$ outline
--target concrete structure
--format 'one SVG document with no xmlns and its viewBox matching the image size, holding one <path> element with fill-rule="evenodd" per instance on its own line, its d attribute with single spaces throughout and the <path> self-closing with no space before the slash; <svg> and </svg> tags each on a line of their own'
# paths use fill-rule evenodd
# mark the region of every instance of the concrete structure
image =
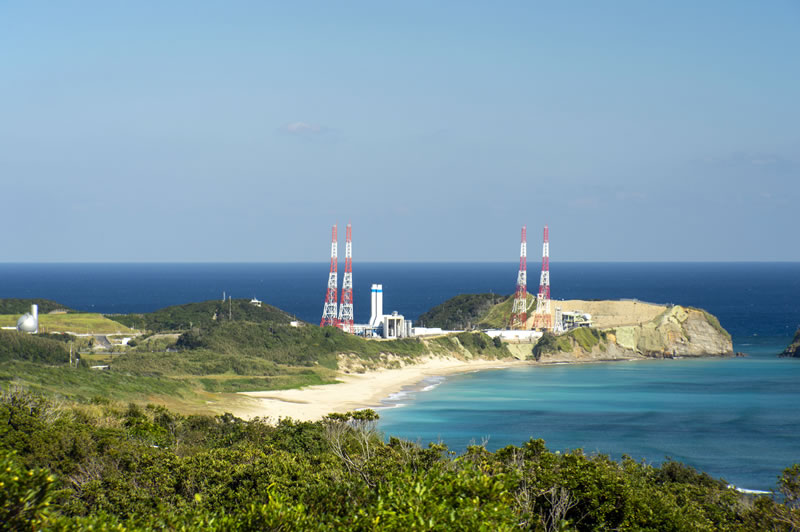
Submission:
<svg viewBox="0 0 800 532">
<path fill-rule="evenodd" d="M 256 297 L 252 297 L 254 298 L 250 300 L 250 304 L 257 307 L 262 307 L 262 301 L 258 300 Z"/>
<path fill-rule="evenodd" d="M 396 310 L 390 315 L 384 315 L 382 318 L 382 331 L 381 336 L 386 339 L 402 338 L 406 336 L 406 329 L 404 316 L 400 315 Z"/>
<path fill-rule="evenodd" d="M 31 307 L 31 312 L 25 314 L 19 318 L 16 327 L 18 331 L 33 334 L 38 333 L 38 305 L 34 304 Z"/>
</svg>

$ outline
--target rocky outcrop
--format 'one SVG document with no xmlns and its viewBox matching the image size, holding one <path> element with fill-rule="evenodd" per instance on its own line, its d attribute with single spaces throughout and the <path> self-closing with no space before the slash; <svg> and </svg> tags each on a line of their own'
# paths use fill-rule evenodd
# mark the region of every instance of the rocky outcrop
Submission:
<svg viewBox="0 0 800 532">
<path fill-rule="evenodd" d="M 785 358 L 787 357 L 800 358 L 800 327 L 795 334 L 793 341 L 782 353 L 777 356 Z"/>
<path fill-rule="evenodd" d="M 673 306 L 653 320 L 642 325 L 621 327 L 608 331 L 609 336 L 621 347 L 639 354 L 652 357 L 675 356 L 733 355 L 732 337 L 720 326 L 716 318 L 705 311 L 678 306 Z"/>
<path fill-rule="evenodd" d="M 653 319 L 645 323 L 591 331 L 578 329 L 549 341 L 550 348 L 541 352 L 539 359 L 544 362 L 557 362 L 603 360 L 620 360 L 642 358 L 664 358 L 694 356 L 730 356 L 734 355 L 731 337 L 722 327 L 714 316 L 702 310 L 678 306 L 668 307 Z"/>
</svg>

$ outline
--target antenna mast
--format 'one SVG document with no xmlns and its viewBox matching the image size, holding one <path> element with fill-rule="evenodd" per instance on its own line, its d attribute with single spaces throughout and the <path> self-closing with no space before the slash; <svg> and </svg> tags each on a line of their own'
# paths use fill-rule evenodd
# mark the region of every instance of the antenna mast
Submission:
<svg viewBox="0 0 800 532">
<path fill-rule="evenodd" d="M 549 329 L 553 329 L 553 320 L 550 308 L 550 292 L 549 257 L 549 230 L 547 225 L 544 226 L 543 243 L 542 268 L 540 282 L 539 292 L 537 296 L 537 305 L 534 314 L 533 328 Z"/>
<path fill-rule="evenodd" d="M 337 314 L 337 286 L 338 274 L 337 270 L 338 266 L 337 241 L 337 227 L 335 224 L 332 229 L 331 255 L 330 270 L 326 295 L 320 327 L 329 326 L 335 327 L 338 325 Z"/>
<path fill-rule="evenodd" d="M 526 226 L 522 226 L 521 234 L 520 262 L 515 297 L 510 322 L 510 329 L 525 329 L 527 320 L 527 254 L 526 231 Z"/>
<path fill-rule="evenodd" d="M 346 228 L 345 268 L 343 279 L 341 301 L 338 319 L 340 328 L 345 332 L 350 333 L 354 333 L 353 283 L 352 282 L 352 231 L 351 224 L 348 224 Z"/>
</svg>

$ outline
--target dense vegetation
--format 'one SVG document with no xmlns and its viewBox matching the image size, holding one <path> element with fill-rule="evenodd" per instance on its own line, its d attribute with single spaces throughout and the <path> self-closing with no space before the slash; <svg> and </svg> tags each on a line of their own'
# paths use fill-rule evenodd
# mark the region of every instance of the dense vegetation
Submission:
<svg viewBox="0 0 800 532">
<path fill-rule="evenodd" d="M 0 529 L 117 530 L 128 529 L 239 530 L 687 530 L 796 530 L 800 525 L 800 465 L 787 469 L 778 483 L 783 503 L 768 497 L 751 498 L 727 489 L 724 483 L 671 460 L 658 467 L 624 459 L 620 462 L 580 452 L 551 453 L 539 439 L 491 452 L 476 444 L 458 456 L 439 443 L 425 447 L 394 438 L 385 441 L 376 430 L 376 414 L 371 411 L 332 415 L 318 423 L 282 420 L 276 425 L 224 416 L 181 416 L 161 407 L 124 406 L 102 401 L 80 406 L 64 406 L 21 390 L 11 390 L 0 396 Z"/>
<path fill-rule="evenodd" d="M 258 323 L 265 322 L 286 324 L 295 319 L 289 314 L 275 307 L 265 304 L 260 307 L 254 306 L 246 299 L 236 299 L 229 302 L 216 300 L 166 307 L 151 313 L 142 314 L 110 315 L 110 318 L 134 329 L 156 332 L 188 330 L 195 327 L 207 328 L 224 321 L 241 321 Z"/>
<path fill-rule="evenodd" d="M 32 304 L 38 304 L 39 314 L 44 314 L 56 310 L 62 310 L 70 312 L 74 312 L 73 310 L 55 301 L 44 299 L 28 299 L 6 298 L 0 300 L 0 315 L 13 314 L 17 314 L 21 315 L 25 313 L 29 312 Z"/>
<path fill-rule="evenodd" d="M 427 327 L 440 327 L 444 329 L 465 329 L 504 328 L 508 327 L 514 300 L 513 296 L 500 296 L 493 294 L 463 294 L 448 300 L 420 316 L 417 322 Z M 529 293 L 527 297 L 528 313 L 532 312 L 536 307 L 536 297 Z"/>
<path fill-rule="evenodd" d="M 456 296 L 433 308 L 420 316 L 417 321 L 423 327 L 439 327 L 446 330 L 461 330 L 475 328 L 480 321 L 486 316 L 491 307 L 503 301 L 509 297 L 490 293 L 482 294 L 464 294 Z"/>
<path fill-rule="evenodd" d="M 15 360 L 34 362 L 45 364 L 66 364 L 69 360 L 69 349 L 64 342 L 56 339 L 62 335 L 31 335 L 19 333 L 15 331 L 8 331 L 0 330 L 0 363 Z"/>
</svg>

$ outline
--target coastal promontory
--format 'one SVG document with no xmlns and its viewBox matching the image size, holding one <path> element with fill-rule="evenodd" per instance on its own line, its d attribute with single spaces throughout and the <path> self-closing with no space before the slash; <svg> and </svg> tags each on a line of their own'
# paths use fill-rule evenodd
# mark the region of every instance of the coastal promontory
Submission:
<svg viewBox="0 0 800 532">
<path fill-rule="evenodd" d="M 785 358 L 800 358 L 800 329 L 799 327 L 795 334 L 792 342 L 778 357 Z"/>
<path fill-rule="evenodd" d="M 730 334 L 723 328 L 716 317 L 704 310 L 680 305 L 664 305 L 632 300 L 554 300 L 551 304 L 553 310 L 590 316 L 591 327 L 580 327 L 561 334 L 546 333 L 532 349 L 534 359 L 541 362 L 571 362 L 649 358 L 662 358 L 700 356 L 728 356 L 734 353 Z M 451 323 L 466 325 L 461 317 L 467 315 L 474 327 L 506 327 L 511 305 L 511 297 L 493 306 L 484 305 L 477 314 L 474 305 L 470 304 L 468 309 L 462 309 L 459 303 L 471 303 L 464 295 L 446 302 L 423 315 L 429 326 L 447 327 Z M 531 344 L 510 342 L 507 347 L 517 356 L 524 357 L 531 353 Z M 529 305 L 535 305 L 535 299 L 529 298 Z M 532 325 L 530 315 L 528 326 Z"/>
</svg>

